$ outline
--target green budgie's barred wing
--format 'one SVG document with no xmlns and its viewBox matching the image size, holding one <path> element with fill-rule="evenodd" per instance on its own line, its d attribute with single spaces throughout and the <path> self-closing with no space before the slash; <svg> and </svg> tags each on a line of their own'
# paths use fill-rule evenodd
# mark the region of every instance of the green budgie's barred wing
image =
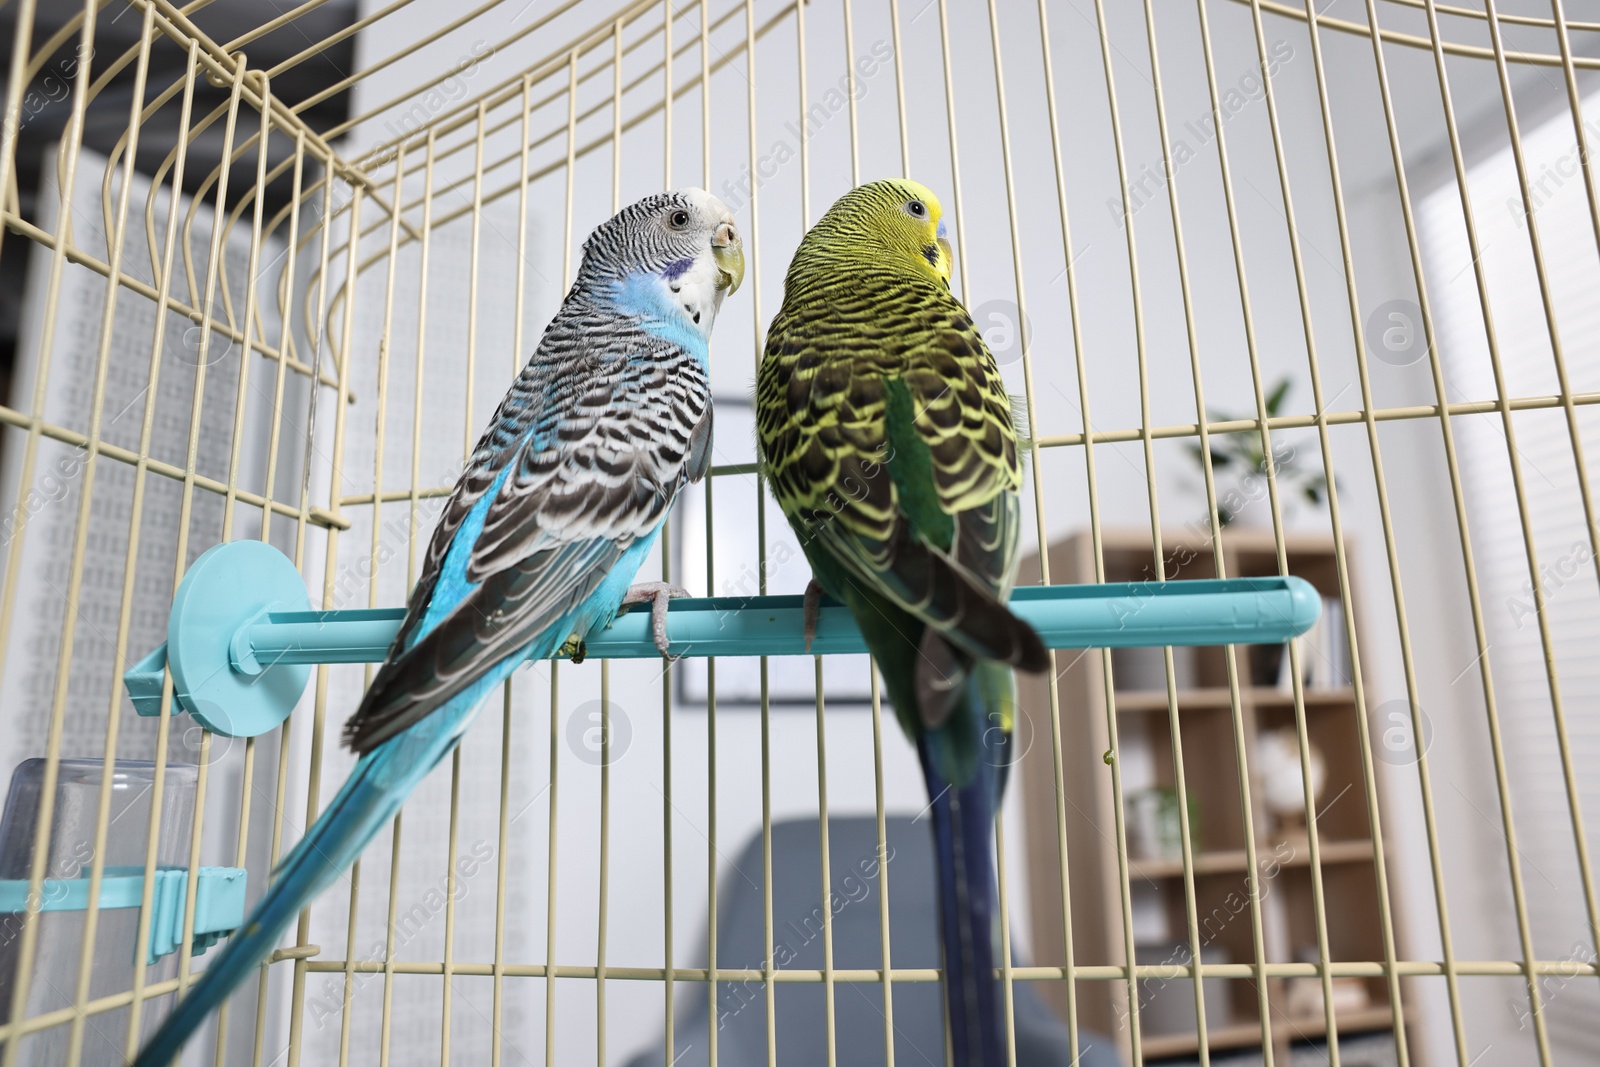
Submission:
<svg viewBox="0 0 1600 1067">
<path fill-rule="evenodd" d="M 758 428 L 766 472 L 781 506 L 815 558 L 819 548 L 867 598 L 885 597 L 974 656 L 1037 670 L 1047 661 L 1038 637 L 1003 606 L 1015 566 L 1021 473 L 1010 403 L 993 360 L 967 311 L 944 288 L 929 280 L 886 274 L 854 277 L 848 291 L 789 292 L 785 308 L 772 324 L 757 387 Z"/>
</svg>

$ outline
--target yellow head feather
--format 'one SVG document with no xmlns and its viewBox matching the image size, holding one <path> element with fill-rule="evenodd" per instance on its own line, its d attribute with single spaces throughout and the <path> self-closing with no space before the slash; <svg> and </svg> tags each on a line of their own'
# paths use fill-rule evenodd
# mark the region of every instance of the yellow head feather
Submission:
<svg viewBox="0 0 1600 1067">
<path fill-rule="evenodd" d="M 840 197 L 804 238 L 790 267 L 786 284 L 793 286 L 817 275 L 813 267 L 884 267 L 929 275 L 948 285 L 954 260 L 942 223 L 942 208 L 936 195 L 924 185 L 908 179 L 887 179 L 861 185 Z"/>
</svg>

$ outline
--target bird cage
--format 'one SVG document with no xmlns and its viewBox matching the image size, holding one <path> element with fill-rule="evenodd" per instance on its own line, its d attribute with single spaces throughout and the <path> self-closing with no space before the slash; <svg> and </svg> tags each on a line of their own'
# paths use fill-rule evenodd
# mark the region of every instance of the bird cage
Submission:
<svg viewBox="0 0 1600 1067">
<path fill-rule="evenodd" d="M 1585 454 L 1600 434 L 1600 189 L 1591 163 L 1600 9 L 1559 0 L 1211 0 L 524 2 L 101 0 L 77 6 L 21 0 L 0 11 L 9 31 L 0 185 L 3 346 L 0 745 L 13 783 L 0 836 L 0 1064 L 122 1064 L 187 988 L 353 765 L 338 735 L 383 653 L 303 664 L 282 720 L 244 728 L 228 715 L 264 696 L 253 682 L 199 710 L 174 699 L 174 673 L 146 659 L 174 634 L 173 596 L 213 545 L 258 541 L 292 562 L 251 610 L 369 611 L 403 605 L 434 521 L 480 432 L 568 288 L 585 235 L 621 205 L 663 188 L 698 184 L 734 211 L 750 266 L 711 343 L 717 430 L 709 478 L 686 493 L 643 576 L 679 582 L 708 603 L 706 642 L 732 603 L 801 592 L 809 569 L 760 481 L 750 388 L 791 252 L 822 211 L 855 183 L 906 174 L 941 194 L 956 251 L 954 285 L 994 353 L 1026 434 L 1022 585 L 1298 578 L 1316 592 L 1316 626 L 1290 642 L 1228 643 L 1225 629 L 1140 648 L 1110 634 L 1056 651 L 1050 676 L 1023 680 L 1018 757 L 998 827 L 1003 985 L 1013 1062 L 1322 1064 L 1600 1064 L 1600 912 L 1591 863 L 1600 766 L 1600 568 Z M 708 644 L 675 662 L 627 651 L 625 634 L 581 663 L 536 662 L 514 674 L 458 748 L 189 1048 L 183 1063 L 942 1064 L 938 955 L 916 931 L 929 884 L 922 779 L 863 652 Z"/>
</svg>

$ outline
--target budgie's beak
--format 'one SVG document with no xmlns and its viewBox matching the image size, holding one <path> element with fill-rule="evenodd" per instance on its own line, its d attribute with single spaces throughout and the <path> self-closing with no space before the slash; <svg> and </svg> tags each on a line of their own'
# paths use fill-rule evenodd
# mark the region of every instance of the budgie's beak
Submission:
<svg viewBox="0 0 1600 1067">
<path fill-rule="evenodd" d="M 718 225 L 712 239 L 712 253 L 719 271 L 717 288 L 731 294 L 737 291 L 744 277 L 745 265 L 741 239 L 730 219 L 726 219 Z"/>
<path fill-rule="evenodd" d="M 951 243 L 948 237 L 948 231 L 942 218 L 938 224 L 936 241 L 941 251 L 944 265 L 943 273 L 947 282 L 952 274 L 955 260 Z"/>
</svg>

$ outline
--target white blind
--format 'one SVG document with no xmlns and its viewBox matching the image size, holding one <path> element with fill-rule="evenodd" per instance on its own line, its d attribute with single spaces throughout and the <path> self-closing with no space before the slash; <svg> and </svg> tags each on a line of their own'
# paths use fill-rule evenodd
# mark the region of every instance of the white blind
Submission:
<svg viewBox="0 0 1600 1067">
<path fill-rule="evenodd" d="M 1454 420 L 1511 787 L 1511 796 L 1535 952 L 1541 959 L 1594 962 L 1595 953 L 1578 869 L 1571 813 L 1513 476 L 1513 454 L 1523 482 L 1524 505 L 1543 577 L 1548 626 L 1590 851 L 1600 851 L 1600 775 L 1600 659 L 1593 654 L 1600 631 L 1600 602 L 1566 415 L 1558 408 L 1516 413 L 1514 454 L 1497 413 Z M 1570 387 L 1575 393 L 1600 389 L 1600 267 L 1570 115 L 1565 115 L 1523 133 L 1535 218 Z M 1468 169 L 1483 272 L 1506 390 L 1511 397 L 1559 393 L 1556 363 L 1509 145 Z M 1452 179 L 1424 199 L 1420 213 L 1440 349 L 1451 402 L 1498 397 L 1477 283 L 1457 186 Z M 1551 976 L 1541 984 L 1552 1044 L 1561 1049 L 1563 1062 L 1596 1063 L 1592 1023 L 1600 1014 L 1600 986 L 1594 979 Z M 1600 440 L 1600 419 L 1592 409 L 1578 408 L 1578 424 L 1592 473 Z M 1500 850 L 1499 811 L 1490 811 L 1481 829 Z M 1477 685 L 1474 669 L 1457 684 Z"/>
</svg>

